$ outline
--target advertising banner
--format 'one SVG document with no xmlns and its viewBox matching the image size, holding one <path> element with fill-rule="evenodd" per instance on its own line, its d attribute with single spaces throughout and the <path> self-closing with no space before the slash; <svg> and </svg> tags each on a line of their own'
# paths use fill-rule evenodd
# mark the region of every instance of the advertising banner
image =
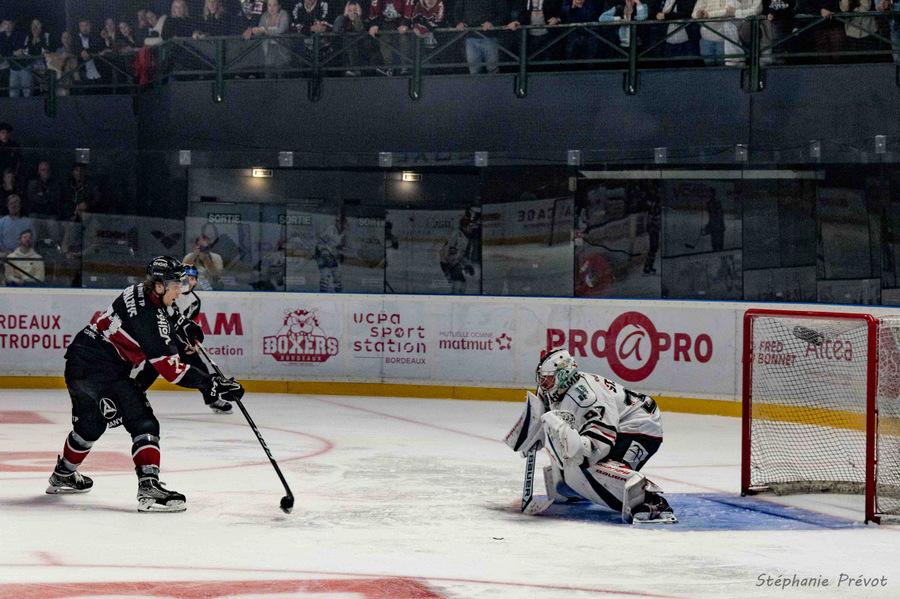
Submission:
<svg viewBox="0 0 900 599">
<path fill-rule="evenodd" d="M 573 354 L 582 369 L 615 379 L 636 390 L 649 393 L 736 400 L 740 393 L 742 317 L 749 303 L 635 301 L 570 299 L 332 294 L 203 292 L 199 322 L 205 333 L 205 348 L 227 373 L 238 378 L 264 380 L 377 382 L 519 388 L 534 386 L 534 369 L 542 351 L 563 346 Z M 106 309 L 119 290 L 62 290 L 6 289 L 0 296 L 0 375 L 62 376 L 65 347 L 96 312 Z"/>
</svg>

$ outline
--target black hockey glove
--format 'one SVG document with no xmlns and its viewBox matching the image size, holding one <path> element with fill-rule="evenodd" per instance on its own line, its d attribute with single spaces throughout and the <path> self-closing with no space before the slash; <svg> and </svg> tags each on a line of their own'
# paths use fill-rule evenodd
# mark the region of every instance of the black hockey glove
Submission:
<svg viewBox="0 0 900 599">
<path fill-rule="evenodd" d="M 212 386 L 210 389 L 209 394 L 212 398 L 221 399 L 225 401 L 232 402 L 239 400 L 244 396 L 244 389 L 240 383 L 233 378 L 225 378 L 219 375 L 212 375 Z"/>
<path fill-rule="evenodd" d="M 193 346 L 204 341 L 204 334 L 200 325 L 192 320 L 185 320 L 182 326 L 182 332 L 183 336 L 189 345 Z"/>
</svg>

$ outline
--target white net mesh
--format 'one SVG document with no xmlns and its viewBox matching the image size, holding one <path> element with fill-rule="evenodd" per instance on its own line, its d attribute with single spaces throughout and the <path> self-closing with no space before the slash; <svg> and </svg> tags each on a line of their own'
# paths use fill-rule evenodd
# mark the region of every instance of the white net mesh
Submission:
<svg viewBox="0 0 900 599">
<path fill-rule="evenodd" d="M 752 320 L 753 334 L 751 468 L 751 487 L 767 486 L 776 491 L 833 490 L 834 483 L 849 483 L 861 486 L 865 481 L 865 441 L 867 328 L 864 320 L 828 320 L 780 317 L 758 317 Z"/>
<path fill-rule="evenodd" d="M 752 317 L 751 389 L 750 488 L 768 488 L 777 493 L 818 492 L 863 493 L 866 481 L 866 439 L 868 344 L 868 325 L 865 319 L 771 315 Z M 878 330 L 879 382 L 876 398 L 880 413 L 877 446 L 878 464 L 877 513 L 900 514 L 900 383 L 900 317 L 881 320 Z"/>
<path fill-rule="evenodd" d="M 876 512 L 895 515 L 900 514 L 900 317 L 882 318 L 879 324 L 878 343 L 879 358 L 878 371 L 879 381 L 877 394 L 878 418 Z"/>
</svg>

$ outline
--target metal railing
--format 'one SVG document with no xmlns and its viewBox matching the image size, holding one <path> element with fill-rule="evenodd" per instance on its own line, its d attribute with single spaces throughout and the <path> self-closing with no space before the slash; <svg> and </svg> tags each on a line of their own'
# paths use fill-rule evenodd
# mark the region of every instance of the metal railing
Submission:
<svg viewBox="0 0 900 599">
<path fill-rule="evenodd" d="M 226 81 L 237 78 L 307 78 L 309 99 L 319 100 L 324 79 L 335 76 L 398 74 L 409 78 L 409 97 L 421 98 L 423 78 L 442 74 L 472 72 L 477 67 L 515 75 L 515 94 L 527 95 L 529 75 L 537 71 L 608 69 L 624 71 L 623 90 L 630 95 L 638 92 L 638 71 L 643 68 L 667 68 L 713 62 L 699 51 L 699 38 L 722 43 L 727 51 L 718 53 L 715 63 L 745 69 L 744 86 L 749 92 L 763 89 L 763 69 L 774 64 L 819 62 L 900 61 L 900 13 L 878 12 L 837 13 L 827 18 L 819 15 L 797 15 L 788 22 L 771 22 L 765 17 L 665 20 L 622 21 L 498 28 L 487 32 L 480 29 L 436 29 L 425 35 L 382 30 L 375 38 L 367 33 L 326 33 L 258 37 L 246 40 L 239 36 L 188 38 L 175 38 L 142 51 L 143 73 L 135 72 L 134 55 L 96 54 L 91 56 L 104 77 L 100 82 L 84 81 L 84 64 L 71 61 L 66 69 L 34 70 L 37 90 L 46 95 L 47 113 L 55 114 L 57 97 L 66 93 L 138 93 L 142 87 L 162 84 L 171 80 L 211 80 L 213 100 L 219 102 L 225 99 Z M 475 65 L 466 60 L 466 46 L 473 42 L 489 47 L 497 59 Z M 30 68 L 42 58 L 6 58 L 13 65 Z"/>
</svg>

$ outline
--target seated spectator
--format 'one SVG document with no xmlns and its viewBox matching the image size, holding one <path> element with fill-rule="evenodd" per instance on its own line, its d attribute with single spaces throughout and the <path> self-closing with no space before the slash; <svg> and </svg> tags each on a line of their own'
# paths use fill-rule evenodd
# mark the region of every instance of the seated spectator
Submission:
<svg viewBox="0 0 900 599">
<path fill-rule="evenodd" d="M 456 24 L 456 29 L 477 28 L 481 30 L 481 35 L 470 33 L 466 36 L 465 41 L 466 59 L 470 74 L 477 74 L 484 68 L 489 74 L 498 72 L 499 52 L 499 42 L 494 32 L 496 29 L 510 27 L 515 29 L 515 22 L 508 19 L 508 8 L 505 0 L 457 0 L 454 4 L 454 15 L 453 20 Z"/>
<path fill-rule="evenodd" d="M 22 90 L 24 95 L 31 95 L 34 84 L 34 76 L 35 74 L 40 82 L 46 70 L 46 64 L 44 59 L 44 55 L 50 52 L 50 41 L 49 34 L 43 30 L 42 22 L 38 19 L 32 19 L 29 31 L 24 41 L 24 55 L 30 60 L 27 66 L 28 75 L 26 79 L 31 79 L 27 88 Z"/>
<path fill-rule="evenodd" d="M 139 21 L 138 26 L 135 32 L 135 40 L 139 46 L 152 46 L 161 43 L 161 31 L 165 21 L 159 19 L 154 11 L 147 9 L 142 9 L 142 20 L 139 14 Z"/>
<path fill-rule="evenodd" d="M 815 51 L 820 54 L 818 59 L 820 63 L 828 63 L 837 61 L 837 54 L 842 51 L 845 36 L 843 23 L 832 17 L 834 13 L 840 12 L 840 5 L 839 0 L 805 0 L 798 11 L 823 17 L 827 20 L 819 24 L 814 28 Z"/>
<path fill-rule="evenodd" d="M 331 15 L 329 11 L 330 3 L 326 0 L 302 0 L 294 5 L 292 13 L 291 30 L 304 36 L 303 42 L 304 52 L 307 58 L 311 60 L 313 56 L 314 42 L 311 36 L 316 33 L 324 33 L 330 31 L 332 27 L 330 20 Z M 320 39 L 320 58 L 331 50 L 329 38 L 324 37 Z"/>
<path fill-rule="evenodd" d="M 147 35 L 147 33 L 151 27 L 147 18 L 147 14 L 148 10 L 145 8 L 139 8 L 136 13 L 135 39 L 139 45 L 143 45 L 143 42 Z"/>
<path fill-rule="evenodd" d="M 643 4 L 640 0 L 625 0 L 625 4 L 619 4 L 615 5 L 600 15 L 599 21 L 603 22 L 610 21 L 642 21 L 647 19 L 648 13 L 647 6 Z M 630 43 L 631 28 L 623 26 L 618 29 L 619 44 L 624 47 L 628 47 Z"/>
<path fill-rule="evenodd" d="M 338 37 L 338 42 L 343 53 L 343 59 L 344 65 L 352 68 L 344 73 L 350 76 L 357 76 L 361 72 L 355 68 L 362 65 L 361 40 L 359 34 L 365 31 L 365 26 L 362 19 L 362 8 L 358 0 L 347 0 L 343 10 L 343 14 L 337 17 L 333 26 L 333 32 L 352 35 L 342 35 Z"/>
<path fill-rule="evenodd" d="M 99 54 L 104 60 L 98 62 L 98 67 L 104 80 L 119 83 L 122 74 L 114 67 L 118 66 L 121 67 L 117 58 L 117 49 L 119 38 L 118 30 L 114 18 L 106 18 L 103 27 L 100 32 L 101 44 L 101 49 Z"/>
<path fill-rule="evenodd" d="M 75 40 L 75 48 L 79 64 L 82 68 L 81 77 L 82 81 L 92 84 L 98 84 L 102 83 L 102 76 L 93 57 L 93 55 L 99 52 L 102 48 L 102 43 L 99 37 L 92 32 L 92 23 L 87 19 L 80 19 L 78 26 L 78 33 Z"/>
<path fill-rule="evenodd" d="M 786 53 L 789 49 L 786 43 L 778 43 L 790 36 L 794 28 L 794 17 L 796 10 L 796 0 L 763 0 L 762 9 L 762 14 L 766 16 L 766 21 L 762 24 L 763 38 L 762 42 L 764 46 L 774 46 L 764 51 L 762 60 L 763 64 L 771 64 L 775 61 L 771 58 L 771 54 Z"/>
<path fill-rule="evenodd" d="M 879 22 L 873 17 L 855 17 L 844 22 L 845 44 L 845 49 L 849 51 L 878 51 L 880 42 L 875 37 L 879 32 Z M 874 0 L 840 0 L 839 5 L 841 12 L 873 12 L 877 9 Z M 852 58 L 853 62 L 870 62 L 874 59 L 881 60 L 880 57 L 860 55 Z"/>
<path fill-rule="evenodd" d="M 407 35 L 412 9 L 413 0 L 373 0 L 369 7 L 369 34 L 378 41 L 378 46 L 384 68 L 384 74 L 392 75 L 394 65 L 402 65 L 404 57 L 409 57 L 409 39 Z M 395 31 L 400 35 L 390 35 L 378 37 L 381 32 Z"/>
<path fill-rule="evenodd" d="M 195 244 L 191 252 L 184 257 L 183 262 L 196 268 L 198 272 L 198 281 L 196 289 L 203 290 L 212 290 L 223 270 L 224 265 L 222 257 L 217 253 L 211 251 L 210 246 L 210 239 L 205 235 L 201 235 L 195 240 Z"/>
<path fill-rule="evenodd" d="M 15 249 L 19 244 L 19 238 L 22 232 L 26 230 L 33 230 L 33 224 L 31 219 L 22 215 L 21 207 L 21 198 L 17 195 L 11 195 L 7 200 L 7 210 L 8 214 L 0 219 L 0 253 L 7 254 Z"/>
<path fill-rule="evenodd" d="M 10 65 L 8 61 L 2 58 L 12 56 L 14 49 L 13 45 L 14 25 L 14 21 L 8 17 L 4 16 L 0 18 L 0 87 L 5 88 L 9 86 L 9 81 Z"/>
<path fill-rule="evenodd" d="M 697 56 L 699 51 L 698 44 L 699 34 L 697 25 L 689 25 L 685 27 L 675 24 L 670 24 L 667 30 L 667 36 L 663 54 L 670 58 L 692 56 Z M 666 0 L 660 12 L 655 15 L 658 21 L 691 19 L 696 0 Z"/>
<path fill-rule="evenodd" d="M 74 40 L 72 34 L 67 31 L 63 31 L 60 38 L 61 45 L 56 52 L 45 54 L 45 60 L 48 70 L 53 71 L 60 81 L 57 90 L 57 95 L 68 95 L 72 81 L 80 81 L 80 75 L 77 69 L 78 63 L 74 46 Z M 62 79 L 66 74 L 70 74 L 66 79 Z"/>
<path fill-rule="evenodd" d="M 234 24 L 234 19 L 228 13 L 222 0 L 205 0 L 201 18 L 195 23 L 196 29 L 193 35 L 196 38 L 201 38 L 207 36 L 225 36 L 235 34 L 237 31 Z"/>
<path fill-rule="evenodd" d="M 88 178 L 87 167 L 81 164 L 73 165 L 67 185 L 64 190 L 64 214 L 66 219 L 72 217 L 79 203 L 85 202 L 91 207 L 99 202 L 99 194 L 97 189 Z"/>
<path fill-rule="evenodd" d="M 242 18 L 240 19 L 242 22 L 240 27 L 243 32 L 254 27 L 258 26 L 259 21 L 263 14 L 266 10 L 267 4 L 266 0 L 240 0 Z"/>
<path fill-rule="evenodd" d="M 244 31 L 243 38 L 248 39 L 255 37 L 267 37 L 284 35 L 288 31 L 290 24 L 290 18 L 287 11 L 281 8 L 280 0 L 267 0 L 267 11 L 262 14 L 258 25 Z M 266 67 L 280 67 L 285 65 L 289 62 L 290 54 L 287 47 L 276 40 L 268 40 L 263 43 L 264 60 Z"/>
<path fill-rule="evenodd" d="M 559 58 L 558 50 L 559 44 L 550 46 L 559 34 L 540 26 L 546 25 L 553 26 L 562 23 L 562 0 L 521 0 L 512 29 L 518 29 L 518 26 L 534 26 L 528 32 L 530 40 L 529 45 L 529 51 L 534 52 L 542 46 L 548 48 L 540 54 L 539 60 L 552 61 Z"/>
<path fill-rule="evenodd" d="M 38 164 L 37 171 L 37 177 L 28 183 L 27 198 L 28 214 L 33 218 L 48 219 L 46 220 L 57 219 L 63 220 L 66 216 L 62 199 L 61 187 L 56 178 L 52 177 L 50 162 L 42 159 Z"/>
<path fill-rule="evenodd" d="M 414 33 L 418 36 L 423 38 L 423 43 L 424 47 L 430 50 L 435 48 L 438 44 L 437 38 L 434 33 L 435 29 L 446 27 L 445 18 L 445 5 L 443 0 L 417 0 L 413 6 L 410 18 L 410 22 Z"/>
<path fill-rule="evenodd" d="M 82 287 L 81 269 L 84 246 L 84 227 L 89 214 L 89 207 L 87 201 L 80 201 L 74 208 L 73 212 L 67 220 L 64 226 L 64 232 L 60 248 L 63 258 L 65 270 L 71 275 L 71 287 Z"/>
<path fill-rule="evenodd" d="M 699 51 L 706 65 L 714 65 L 723 63 L 725 55 L 737 54 L 742 50 L 733 43 L 725 39 L 738 41 L 738 33 L 735 19 L 730 21 L 710 22 L 704 24 L 700 29 Z M 734 0 L 697 0 L 692 15 L 693 19 L 714 19 L 726 17 L 735 17 L 736 9 Z"/>
<path fill-rule="evenodd" d="M 134 32 L 130 24 L 125 21 L 118 22 L 118 31 L 117 42 L 115 48 L 116 54 L 123 56 L 130 56 L 137 52 L 141 44 L 137 42 Z"/>
<path fill-rule="evenodd" d="M 13 195 L 19 195 L 21 190 L 17 180 L 16 174 L 12 168 L 7 168 L 2 171 L 2 181 L 0 181 L 0 206 L 5 207 L 8 198 Z"/>
<path fill-rule="evenodd" d="M 762 11 L 762 0 L 734 0 L 736 24 L 738 32 L 738 39 L 749 47 L 751 40 L 752 23 L 746 19 L 760 15 Z M 745 63 L 745 54 L 743 46 L 734 44 L 730 41 L 726 40 L 725 49 L 726 58 L 724 63 L 729 66 L 743 66 Z"/>
<path fill-rule="evenodd" d="M 11 56 L 14 60 L 7 61 L 9 66 L 9 97 L 31 96 L 32 72 L 28 69 L 29 63 L 25 47 L 26 36 L 23 32 L 15 31 L 15 21 L 11 21 L 8 30 L 8 35 L 4 49 L 4 56 Z"/>
<path fill-rule="evenodd" d="M 115 19 L 111 18 L 105 18 L 104 25 L 100 32 L 100 36 L 102 41 L 102 49 L 100 53 L 106 55 L 114 53 L 118 38 L 118 31 Z"/>
<path fill-rule="evenodd" d="M 565 56 L 566 60 L 594 59 L 598 57 L 600 42 L 594 31 L 590 31 L 583 29 L 576 29 L 565 38 Z M 598 22 L 602 11 L 599 0 L 563 0 L 561 12 L 563 23 L 579 23 Z M 604 28 L 607 32 L 610 28 Z"/>
<path fill-rule="evenodd" d="M 170 13 L 166 18 L 162 27 L 161 37 L 164 41 L 176 37 L 191 37 L 196 28 L 193 21 L 190 17 L 188 7 L 186 0 L 173 0 L 170 9 Z"/>
<path fill-rule="evenodd" d="M 895 63 L 900 64 L 900 0 L 880 0 L 880 10 L 887 12 L 891 10 L 892 16 L 890 19 L 890 25 L 891 39 L 893 50 L 893 58 Z"/>
<path fill-rule="evenodd" d="M 33 243 L 33 232 L 27 229 L 20 234 L 18 246 L 7 256 L 7 261 L 5 265 L 6 286 L 40 286 L 45 280 L 45 269 L 43 257 L 34 250 Z"/>
<path fill-rule="evenodd" d="M 14 173 L 18 173 L 22 163 L 21 146 L 11 138 L 13 127 L 8 123 L 4 122 L 0 122 L 0 172 L 10 168 Z"/>
</svg>

